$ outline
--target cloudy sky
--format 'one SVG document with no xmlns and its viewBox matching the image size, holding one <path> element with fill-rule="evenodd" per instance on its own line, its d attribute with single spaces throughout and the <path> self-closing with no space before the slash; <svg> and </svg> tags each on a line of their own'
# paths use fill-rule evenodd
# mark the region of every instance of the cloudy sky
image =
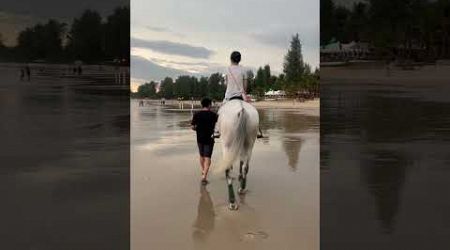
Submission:
<svg viewBox="0 0 450 250">
<path fill-rule="evenodd" d="M 167 76 L 175 77 L 181 74 L 208 75 L 214 72 L 223 71 L 224 67 L 229 64 L 229 55 L 234 49 L 242 52 L 242 65 L 251 69 L 268 64 L 275 73 L 281 73 L 284 56 L 288 49 L 291 36 L 298 32 L 303 45 L 304 60 L 315 68 L 319 66 L 319 1 L 315 0 L 194 0 L 187 1 L 180 0 L 131 0 L 131 51 L 132 89 L 145 81 L 154 80 L 158 81 Z"/>
</svg>

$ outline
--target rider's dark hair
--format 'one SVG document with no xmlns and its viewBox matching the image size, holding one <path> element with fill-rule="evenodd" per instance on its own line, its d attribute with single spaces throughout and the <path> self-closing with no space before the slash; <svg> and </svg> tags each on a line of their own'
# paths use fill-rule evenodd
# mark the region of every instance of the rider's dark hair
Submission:
<svg viewBox="0 0 450 250">
<path fill-rule="evenodd" d="M 232 62 L 238 64 L 241 60 L 241 55 L 239 51 L 233 51 L 231 54 L 230 58 Z"/>
<path fill-rule="evenodd" d="M 202 107 L 205 108 L 211 106 L 212 100 L 207 97 L 206 97 L 202 99 L 201 102 Z"/>
</svg>

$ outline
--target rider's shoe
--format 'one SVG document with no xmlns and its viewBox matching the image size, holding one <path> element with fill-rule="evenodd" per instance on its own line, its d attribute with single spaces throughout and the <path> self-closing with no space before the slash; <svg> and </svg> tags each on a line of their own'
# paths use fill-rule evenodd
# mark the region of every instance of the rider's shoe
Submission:
<svg viewBox="0 0 450 250">
<path fill-rule="evenodd" d="M 220 138 L 220 133 L 218 131 L 214 131 L 213 136 L 212 134 L 212 138 Z"/>
<path fill-rule="evenodd" d="M 257 138 L 260 139 L 258 138 L 263 138 L 264 137 L 262 132 L 261 129 L 262 128 L 258 128 Z"/>
</svg>

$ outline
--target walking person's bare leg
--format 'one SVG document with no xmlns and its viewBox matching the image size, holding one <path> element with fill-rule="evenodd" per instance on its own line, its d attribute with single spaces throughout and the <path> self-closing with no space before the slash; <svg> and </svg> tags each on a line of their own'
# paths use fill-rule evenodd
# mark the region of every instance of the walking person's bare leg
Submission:
<svg viewBox="0 0 450 250">
<path fill-rule="evenodd" d="M 204 171 L 204 167 L 205 157 L 200 156 L 199 158 L 200 164 L 202 175 L 203 176 Z"/>
<path fill-rule="evenodd" d="M 207 177 L 211 163 L 211 158 L 205 157 L 204 156 L 203 168 L 203 172 L 202 179 L 205 180 L 207 179 Z"/>
</svg>

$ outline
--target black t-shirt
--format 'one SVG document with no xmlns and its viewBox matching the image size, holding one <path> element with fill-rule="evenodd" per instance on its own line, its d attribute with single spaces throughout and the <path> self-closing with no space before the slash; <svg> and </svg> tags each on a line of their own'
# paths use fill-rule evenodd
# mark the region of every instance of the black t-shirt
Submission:
<svg viewBox="0 0 450 250">
<path fill-rule="evenodd" d="M 202 110 L 194 114 L 191 124 L 196 126 L 197 139 L 197 143 L 210 144 L 214 143 L 214 139 L 212 138 L 211 137 L 214 132 L 215 123 L 217 122 L 218 116 L 217 114 L 211 111 L 206 110 Z"/>
</svg>

